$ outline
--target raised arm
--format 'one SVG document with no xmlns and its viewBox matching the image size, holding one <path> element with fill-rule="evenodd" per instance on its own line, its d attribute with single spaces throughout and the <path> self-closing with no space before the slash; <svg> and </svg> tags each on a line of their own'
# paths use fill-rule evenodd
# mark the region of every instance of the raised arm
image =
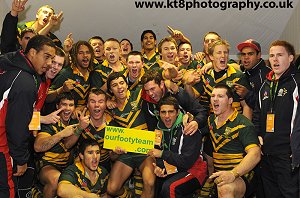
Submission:
<svg viewBox="0 0 300 198">
<path fill-rule="evenodd" d="M 25 9 L 25 5 L 28 0 L 21 1 L 17 0 L 13 0 L 12 5 L 11 11 L 6 16 L 3 22 L 2 30 L 1 35 L 1 52 L 2 54 L 14 51 L 18 50 L 17 49 L 18 39 L 17 40 L 18 33 L 17 28 L 18 18 L 18 14 L 24 10 Z"/>
</svg>

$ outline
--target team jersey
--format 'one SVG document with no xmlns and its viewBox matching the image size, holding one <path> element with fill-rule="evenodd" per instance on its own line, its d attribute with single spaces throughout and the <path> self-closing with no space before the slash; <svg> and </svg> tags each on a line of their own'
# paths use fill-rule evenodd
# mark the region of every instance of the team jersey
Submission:
<svg viewBox="0 0 300 198">
<path fill-rule="evenodd" d="M 160 54 L 156 51 L 155 55 L 154 53 L 149 59 L 146 55 L 147 54 L 143 54 L 144 62 L 144 66 L 146 70 L 152 69 L 152 68 L 155 64 L 156 63 L 160 60 Z"/>
<path fill-rule="evenodd" d="M 71 156 L 70 150 L 66 148 L 64 144 L 63 139 L 62 139 L 57 143 L 56 143 L 52 148 L 45 152 L 41 154 L 40 158 L 41 156 L 42 161 L 46 161 L 48 163 L 56 165 L 59 167 L 65 168 L 68 164 L 70 162 Z M 41 131 L 38 133 L 50 137 L 60 132 L 66 128 L 68 126 L 64 125 L 61 121 L 59 121 L 55 124 L 42 125 Z M 70 124 L 74 124 L 76 121 L 71 119 Z"/>
<path fill-rule="evenodd" d="M 79 70 L 73 65 L 69 66 L 71 67 L 67 67 L 62 70 L 55 79 L 51 86 L 51 90 L 55 90 L 63 86 L 64 82 L 69 79 L 74 81 L 74 88 L 71 92 L 76 102 L 76 106 L 78 105 L 80 106 L 85 104 L 90 89 L 89 76 L 85 77 L 81 74 Z"/>
<path fill-rule="evenodd" d="M 210 103 L 210 99 L 214 86 L 219 83 L 223 83 L 229 86 L 229 87 L 233 87 L 234 82 L 244 86 L 249 90 L 251 90 L 251 88 L 247 79 L 245 75 L 241 72 L 235 69 L 230 65 L 228 65 L 228 67 L 225 73 L 221 78 L 215 79 L 215 72 L 212 68 L 205 74 L 201 76 L 200 82 L 193 85 L 193 88 L 194 92 L 199 99 L 200 103 L 211 112 L 213 112 Z M 236 109 L 241 113 L 242 112 L 242 108 L 240 102 L 241 100 L 239 95 L 234 91 L 233 106 Z"/>
<path fill-rule="evenodd" d="M 202 66 L 198 61 L 192 60 L 188 66 L 183 66 L 182 64 L 179 68 L 179 70 L 184 69 L 189 70 L 193 69 L 194 70 L 200 69 Z"/>
<path fill-rule="evenodd" d="M 128 128 L 133 128 L 141 130 L 147 130 L 147 126 L 145 118 L 143 111 L 141 111 L 141 102 L 142 104 L 141 93 L 142 89 L 139 88 L 134 91 L 128 91 L 127 94 L 127 98 L 123 107 L 122 108 L 118 108 L 118 107 L 111 110 L 111 112 L 115 120 L 121 127 Z"/>
<path fill-rule="evenodd" d="M 109 66 L 109 62 L 106 60 L 104 60 L 102 64 L 97 65 L 94 69 L 91 75 L 91 86 L 94 87 L 101 88 L 106 82 L 109 75 L 110 74 L 115 71 Z M 126 66 L 122 64 L 122 70 L 120 72 L 124 73 L 125 72 L 127 68 Z"/>
<path fill-rule="evenodd" d="M 251 148 L 255 147 L 259 145 L 257 134 L 255 133 L 254 126 L 245 116 L 239 114 L 237 110 L 233 110 L 235 111 L 229 116 L 229 118 L 222 123 L 221 126 L 216 127 L 216 119 L 215 115 L 211 115 L 208 120 L 208 124 L 210 136 L 211 144 L 212 142 L 213 159 L 214 163 L 215 171 L 227 170 L 231 170 L 241 162 L 245 155 L 247 150 Z"/>
<path fill-rule="evenodd" d="M 183 75 L 184 75 L 186 71 L 191 70 L 197 70 L 201 69 L 202 66 L 198 61 L 192 60 L 188 66 L 180 65 L 179 68 L 180 71 L 183 70 Z M 185 87 L 184 86 L 181 78 L 178 82 L 176 80 L 176 84 L 181 87 Z"/>
<path fill-rule="evenodd" d="M 59 181 L 59 183 L 64 183 L 71 184 L 79 188 L 84 191 L 91 193 L 95 193 L 99 195 L 106 193 L 108 177 L 108 172 L 103 167 L 99 166 L 98 165 L 97 172 L 98 176 L 99 176 L 96 183 L 94 184 L 93 185 L 89 178 L 85 173 L 84 168 L 81 162 L 76 162 L 76 163 L 69 166 L 64 170 L 60 176 Z"/>
</svg>

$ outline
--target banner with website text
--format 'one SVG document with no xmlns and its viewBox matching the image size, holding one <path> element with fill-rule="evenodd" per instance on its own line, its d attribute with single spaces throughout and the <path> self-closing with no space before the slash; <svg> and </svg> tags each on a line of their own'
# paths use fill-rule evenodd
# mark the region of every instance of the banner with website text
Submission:
<svg viewBox="0 0 300 198">
<path fill-rule="evenodd" d="M 140 130 L 109 126 L 106 126 L 105 130 L 104 143 L 104 148 L 113 150 L 117 147 L 120 147 L 128 152 L 147 154 L 148 150 L 149 150 L 154 148 L 155 140 L 155 133 L 151 131 Z"/>
</svg>

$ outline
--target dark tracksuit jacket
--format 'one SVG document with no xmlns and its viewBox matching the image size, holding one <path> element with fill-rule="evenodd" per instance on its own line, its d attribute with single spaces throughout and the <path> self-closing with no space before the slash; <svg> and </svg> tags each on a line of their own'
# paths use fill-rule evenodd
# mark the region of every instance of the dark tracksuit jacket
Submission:
<svg viewBox="0 0 300 198">
<path fill-rule="evenodd" d="M 2 174 L 2 170 L 0 173 L 0 180 L 6 185 L 0 187 L 10 191 L 10 197 L 14 197 L 13 192 L 12 172 L 16 167 L 16 165 L 23 165 L 27 163 L 30 155 L 29 150 L 29 143 L 30 135 L 28 127 L 32 117 L 33 109 L 37 97 L 37 93 L 40 82 L 40 78 L 33 68 L 32 64 L 30 62 L 20 50 L 16 52 L 8 53 L 0 57 L 0 96 L 1 94 L 0 110 L 0 168 L 7 174 Z M 7 197 L 8 194 L 1 194 L 3 191 L 0 192 L 0 197 Z M 11 157 L 13 161 L 12 165 Z"/>
<path fill-rule="evenodd" d="M 15 51 L 20 48 L 17 37 L 18 36 L 17 25 L 18 21 L 18 17 L 15 17 L 10 14 L 10 11 L 5 17 L 2 28 L 1 37 L 1 49 L 0 47 L 1 54 L 5 54 L 6 53 Z"/>
<path fill-rule="evenodd" d="M 255 65 L 252 69 L 248 70 L 245 70 L 243 66 L 241 64 L 241 69 L 247 77 L 249 81 L 252 88 L 245 97 L 245 100 L 248 106 L 253 109 L 255 108 L 255 106 L 258 95 L 259 90 L 261 86 L 264 82 L 268 73 L 272 70 L 268 66 L 267 67 L 263 59 L 260 59 L 260 60 L 257 65 Z"/>
</svg>

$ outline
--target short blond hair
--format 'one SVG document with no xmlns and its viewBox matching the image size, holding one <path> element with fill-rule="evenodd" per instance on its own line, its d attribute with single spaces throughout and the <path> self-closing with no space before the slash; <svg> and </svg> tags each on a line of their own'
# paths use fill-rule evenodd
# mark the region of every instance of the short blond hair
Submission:
<svg viewBox="0 0 300 198">
<path fill-rule="evenodd" d="M 227 48 L 229 52 L 230 46 L 230 45 L 227 40 L 218 40 L 214 42 L 209 45 L 208 49 L 208 53 L 209 55 L 213 55 L 214 50 L 216 46 L 223 45 L 227 47 Z"/>
<path fill-rule="evenodd" d="M 54 8 L 48 5 L 43 5 L 45 6 L 40 7 L 37 12 L 37 15 L 40 13 L 43 8 L 48 8 L 52 10 L 54 15 L 55 13 L 55 12 Z"/>
</svg>

